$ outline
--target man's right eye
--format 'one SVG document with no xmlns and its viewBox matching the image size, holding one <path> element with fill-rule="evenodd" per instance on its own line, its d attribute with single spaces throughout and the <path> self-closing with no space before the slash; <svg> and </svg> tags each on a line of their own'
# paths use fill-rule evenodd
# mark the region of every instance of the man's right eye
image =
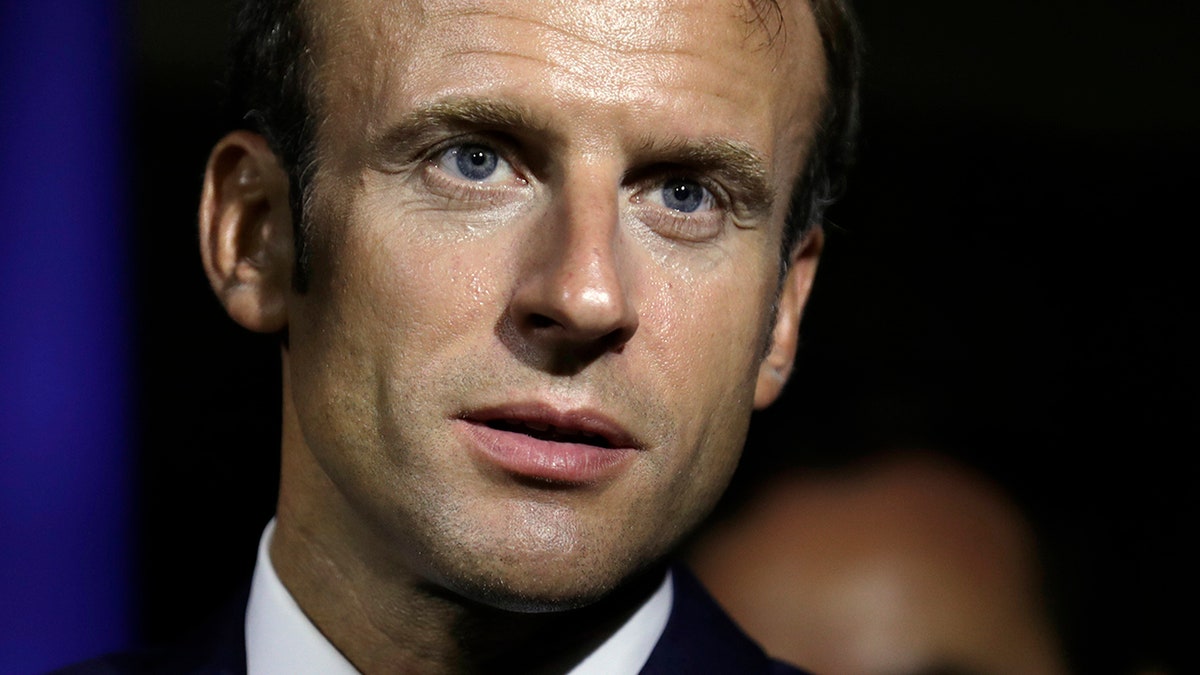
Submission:
<svg viewBox="0 0 1200 675">
<path fill-rule="evenodd" d="M 463 143 L 446 149 L 436 158 L 436 164 L 447 174 L 460 179 L 473 182 L 497 182 L 505 179 L 513 172 L 508 162 L 502 158 L 496 150 L 486 145 L 475 143 Z"/>
</svg>

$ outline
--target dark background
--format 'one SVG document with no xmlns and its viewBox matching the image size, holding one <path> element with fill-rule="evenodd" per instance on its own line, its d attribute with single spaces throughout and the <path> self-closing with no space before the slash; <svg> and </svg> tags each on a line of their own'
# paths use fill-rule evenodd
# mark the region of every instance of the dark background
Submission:
<svg viewBox="0 0 1200 675">
<path fill-rule="evenodd" d="M 994 477 L 1024 509 L 1038 533 L 1052 607 L 1077 672 L 1124 673 L 1152 665 L 1175 673 L 1195 672 L 1196 557 L 1189 551 L 1197 517 L 1197 387 L 1193 237 L 1200 128 L 1198 14 L 1195 4 L 1157 0 L 1021 0 L 1005 3 L 858 1 L 868 47 L 862 148 L 847 200 L 833 211 L 826 254 L 806 319 L 798 368 L 783 400 L 758 420 L 734 493 L 782 466 L 827 468 L 891 447 L 928 448 L 948 454 Z M 196 252 L 195 209 L 206 153 L 218 136 L 227 2 L 141 0 L 133 5 L 136 64 L 133 110 L 139 339 L 142 626 L 147 641 L 178 635 L 247 580 L 261 528 L 273 511 L 278 445 L 278 348 L 272 339 L 246 334 L 227 319 L 208 289 Z"/>
</svg>

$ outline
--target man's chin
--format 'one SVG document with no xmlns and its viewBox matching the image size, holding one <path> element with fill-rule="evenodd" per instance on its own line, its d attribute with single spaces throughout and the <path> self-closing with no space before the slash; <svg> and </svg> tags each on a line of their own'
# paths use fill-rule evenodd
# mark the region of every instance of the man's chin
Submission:
<svg viewBox="0 0 1200 675">
<path fill-rule="evenodd" d="M 446 580 L 439 584 L 442 593 L 460 598 L 470 604 L 508 612 L 527 614 L 570 611 L 592 605 L 612 591 L 613 586 L 577 582 L 573 580 L 559 580 L 540 578 L 505 577 L 499 577 Z"/>
<path fill-rule="evenodd" d="M 598 573 L 584 564 L 573 568 L 581 573 L 577 576 L 566 574 L 560 569 L 551 574 L 522 570 L 484 576 L 470 575 L 465 578 L 445 579 L 439 584 L 441 593 L 454 596 L 471 604 L 511 613 L 532 614 L 563 612 L 585 608 L 600 602 L 620 602 L 624 599 L 647 597 L 662 582 L 664 567 L 656 565 L 649 569 L 630 572 L 613 571 L 606 574 Z"/>
</svg>

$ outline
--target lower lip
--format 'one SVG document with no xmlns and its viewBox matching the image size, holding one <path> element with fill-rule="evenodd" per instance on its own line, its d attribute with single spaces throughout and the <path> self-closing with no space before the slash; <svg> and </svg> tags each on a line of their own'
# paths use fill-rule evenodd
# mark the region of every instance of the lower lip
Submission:
<svg viewBox="0 0 1200 675">
<path fill-rule="evenodd" d="M 494 429 L 483 424 L 463 420 L 461 428 L 479 454 L 489 463 L 517 476 L 552 483 L 584 485 L 602 482 L 623 470 L 637 453 L 634 448 L 605 448 L 584 444 L 541 440 L 522 433 Z"/>
</svg>

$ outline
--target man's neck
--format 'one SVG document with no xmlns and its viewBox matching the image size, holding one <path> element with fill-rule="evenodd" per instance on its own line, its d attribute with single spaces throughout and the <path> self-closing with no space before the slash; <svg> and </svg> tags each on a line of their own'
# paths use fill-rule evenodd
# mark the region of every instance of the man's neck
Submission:
<svg viewBox="0 0 1200 675">
<path fill-rule="evenodd" d="M 502 610 L 464 598 L 423 579 L 398 574 L 394 565 L 381 567 L 359 559 L 345 560 L 313 538 L 283 525 L 276 530 L 270 547 L 271 561 L 282 583 L 320 632 L 361 672 L 461 673 L 482 672 L 565 673 L 611 636 L 641 605 L 662 581 L 662 570 L 644 574 L 598 602 L 581 609 L 539 613 L 521 613 Z"/>
</svg>

